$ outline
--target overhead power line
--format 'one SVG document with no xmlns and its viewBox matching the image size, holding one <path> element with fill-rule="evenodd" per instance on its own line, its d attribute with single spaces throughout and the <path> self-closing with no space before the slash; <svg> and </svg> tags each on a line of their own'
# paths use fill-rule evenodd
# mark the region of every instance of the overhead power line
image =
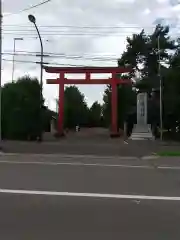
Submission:
<svg viewBox="0 0 180 240">
<path fill-rule="evenodd" d="M 51 1 L 52 0 L 46 0 L 44 1 L 39 3 L 26 8 L 21 10 L 16 13 L 12 13 L 6 14 L 3 16 L 5 17 L 13 15 L 19 14 L 23 12 L 28 11 L 32 9 L 36 8 L 47 3 Z"/>
<path fill-rule="evenodd" d="M 89 54 L 82 54 L 84 55 L 76 54 L 69 54 L 69 55 L 65 53 L 49 52 L 44 52 L 44 56 L 47 57 L 59 57 L 76 58 L 74 59 L 79 58 L 96 59 L 102 59 L 113 60 L 117 59 L 117 55 L 113 55 L 105 54 L 101 55 Z M 35 56 L 40 55 L 40 52 L 26 51 L 16 51 L 15 55 L 20 56 Z M 8 50 L 6 51 L 5 51 L 1 54 L 8 55 L 14 55 L 14 52 L 12 50 Z"/>
<path fill-rule="evenodd" d="M 58 66 L 65 66 L 80 67 L 87 67 L 87 65 L 83 65 L 69 64 L 65 64 L 61 63 L 63 64 L 59 63 L 44 63 L 44 65 L 48 64 Z M 35 64 L 40 64 L 40 62 L 31 61 L 19 60 L 15 60 L 15 62 L 20 63 Z M 12 62 L 14 60 L 8 59 L 4 59 L 3 57 L 2 61 Z"/>
<path fill-rule="evenodd" d="M 91 55 L 84 53 L 86 54 L 81 55 L 77 54 L 72 55 L 68 55 L 65 53 L 49 52 L 44 52 L 44 54 L 48 55 L 63 56 L 72 56 L 70 57 L 74 56 L 78 56 L 83 57 L 83 56 L 94 57 L 100 57 L 101 59 L 102 55 L 97 55 L 91 54 L 93 55 L 89 54 Z M 30 54 L 38 54 L 39 56 L 40 52 L 34 51 L 36 52 L 32 51 L 23 51 L 19 50 L 17 51 L 16 52 L 16 53 L 23 54 L 29 53 Z M 110 55 L 103 53 L 103 56 L 110 57 L 116 57 L 116 55 L 112 55 L 112 54 Z M 7 50 L 5 51 L 3 52 L 5 53 L 13 53 L 12 50 Z"/>
<path fill-rule="evenodd" d="M 82 60 L 87 60 L 104 61 L 118 61 L 116 60 L 120 57 L 119 56 L 110 54 L 96 55 L 98 54 L 82 54 L 84 55 L 76 54 L 72 55 L 72 54 L 69 55 L 65 53 L 60 53 L 48 52 L 44 52 L 44 57 L 46 58 L 50 58 L 59 59 L 57 58 L 64 59 Z M 41 53 L 37 52 L 19 51 L 16 51 L 15 56 L 22 57 L 39 57 Z M 2 53 L 5 56 L 12 56 L 14 55 L 14 51 L 13 53 L 10 49 L 10 51 L 6 51 Z"/>
<path fill-rule="evenodd" d="M 57 59 L 57 58 L 61 59 L 78 60 L 83 60 L 100 61 L 114 61 L 116 62 L 118 58 L 106 57 L 92 57 L 80 56 L 76 56 L 60 55 L 45 55 L 44 58 L 52 58 Z M 18 56 L 21 57 L 37 57 L 38 54 L 26 53 L 2 53 L 2 55 Z"/>
<path fill-rule="evenodd" d="M 47 37 L 59 37 L 56 39 L 51 39 L 53 40 L 52 41 L 56 41 L 61 37 L 71 38 L 76 37 L 84 37 L 88 39 L 90 37 L 94 38 L 99 37 L 117 37 L 122 38 L 131 37 L 133 33 L 128 32 L 126 33 L 116 33 L 110 32 L 112 33 L 43 33 L 41 34 L 42 38 L 43 38 L 47 41 L 51 41 L 51 40 L 48 40 Z M 16 37 L 20 36 L 24 38 L 25 39 L 36 39 L 37 37 L 38 36 L 34 33 L 25 33 L 27 34 L 21 33 L 3 33 L 3 38 L 8 37 L 12 38 L 18 36 Z M 178 38 L 180 37 L 180 33 L 176 33 L 178 32 L 171 34 L 171 38 Z"/>
<path fill-rule="evenodd" d="M 123 31 L 125 32 L 105 31 L 90 31 L 92 32 L 80 31 L 75 32 L 73 31 L 52 31 L 48 30 L 50 31 L 40 31 L 41 35 L 65 35 L 69 36 L 82 35 L 105 35 L 114 34 L 122 36 L 120 35 L 124 35 L 133 34 Z M 32 36 L 36 35 L 36 32 L 31 30 L 21 31 L 8 31 L 4 30 L 3 33 L 3 35 L 15 35 Z"/>
<path fill-rule="evenodd" d="M 151 28 L 156 28 L 157 24 L 153 24 L 153 22 L 151 25 L 147 25 L 141 26 L 143 25 L 139 26 L 134 24 L 125 24 L 120 26 L 108 25 L 110 26 L 101 25 L 97 26 L 99 25 L 93 26 L 95 25 L 56 25 L 39 25 L 39 28 L 63 28 L 80 29 L 122 29 L 126 28 L 126 29 L 130 28 L 135 29 L 141 29 L 148 28 L 153 29 Z M 30 26 L 29 25 L 15 24 L 3 24 L 3 27 L 11 27 L 16 28 L 14 27 L 25 28 L 30 28 Z M 179 26 L 180 26 L 180 23 L 179 23 L 175 26 L 169 28 L 175 28 Z"/>
<path fill-rule="evenodd" d="M 116 29 L 133 28 L 137 29 L 150 28 L 155 28 L 156 26 L 157 25 L 142 26 L 144 27 L 140 26 L 129 25 L 119 26 L 102 26 L 104 25 L 100 26 L 88 26 L 72 25 L 39 25 L 39 28 L 65 28 L 82 29 Z M 13 27 L 26 28 L 32 28 L 31 26 L 27 25 L 21 25 L 17 24 L 15 25 L 3 25 L 3 27 L 11 27 L 15 28 Z"/>
<path fill-rule="evenodd" d="M 43 25 L 39 27 L 41 35 L 44 36 L 105 36 L 109 35 L 126 37 L 127 36 L 133 34 L 138 34 L 143 28 L 139 26 L 129 26 L 131 25 L 125 26 L 127 25 L 121 26 L 82 26 L 58 25 L 50 25 L 44 26 Z M 7 27 L 8 25 L 5 25 L 3 28 L 3 34 L 4 36 L 9 35 L 14 35 L 18 36 L 23 35 L 23 37 L 31 37 L 31 38 L 36 36 L 36 32 L 33 27 L 22 25 L 18 25 L 21 26 L 15 25 L 9 25 L 11 28 Z M 156 26 L 150 26 L 148 27 L 154 30 Z M 14 28 L 12 28 L 12 26 L 14 26 Z M 132 31 L 128 30 L 132 29 Z M 137 31 L 133 31 L 133 29 L 135 30 Z"/>
<path fill-rule="evenodd" d="M 129 36 L 127 35 L 132 33 L 115 33 L 111 32 L 103 33 L 98 32 L 96 33 L 74 33 L 60 32 L 56 32 L 52 33 L 46 32 L 48 33 L 41 33 L 41 36 L 76 36 L 74 37 L 79 36 L 106 36 L 112 34 L 114 35 L 112 36 L 125 36 L 123 37 Z M 37 35 L 34 33 L 22 33 L 18 32 L 20 33 L 7 32 L 3 32 L 3 35 L 16 36 L 30 37 L 34 37 Z"/>
<path fill-rule="evenodd" d="M 50 37 L 52 36 L 63 37 L 94 37 L 124 37 L 122 38 L 131 37 L 129 36 L 133 34 L 132 33 L 122 34 L 116 33 L 118 34 L 113 33 L 99 34 L 101 33 L 93 34 L 87 34 L 80 33 L 76 34 L 60 33 L 45 33 L 40 35 L 43 37 Z M 15 37 L 16 36 L 20 36 L 27 39 L 34 39 L 36 35 L 34 34 L 28 34 L 16 33 L 17 34 L 9 33 L 4 33 L 3 36 L 5 37 L 11 36 Z M 176 33 L 171 35 L 172 38 L 176 37 L 180 37 L 180 33 Z"/>
<path fill-rule="evenodd" d="M 136 31 L 127 31 L 126 27 L 120 29 L 122 29 L 121 31 L 117 31 L 116 28 L 112 28 L 106 29 L 105 28 L 97 29 L 93 28 L 87 29 L 86 30 L 81 28 L 73 29 L 72 30 L 68 29 L 60 29 L 56 28 L 54 29 L 50 27 L 48 28 L 50 29 L 40 28 L 40 32 L 42 36 L 104 36 L 112 34 L 112 35 L 121 36 L 126 36 L 140 33 L 141 29 L 136 29 Z M 34 29 L 30 28 L 25 28 L 27 29 L 3 29 L 3 35 L 15 35 L 32 36 L 36 36 L 36 32 Z M 177 35 L 179 35 L 180 33 L 176 32 Z M 172 31 L 171 33 L 174 35 L 174 34 Z"/>
<path fill-rule="evenodd" d="M 103 28 L 99 29 L 93 28 L 85 29 L 81 28 L 73 29 L 66 28 L 62 29 L 63 28 L 58 29 L 58 28 L 53 29 L 53 27 L 48 27 L 47 29 L 45 28 L 40 28 L 41 32 L 70 32 L 70 31 L 73 32 L 100 32 L 98 31 L 107 32 L 112 32 L 117 29 L 115 28 L 108 28 L 110 29 Z M 3 28 L 3 31 L 10 32 L 34 32 L 34 28 L 30 27 L 28 29 L 28 27 L 25 29 L 7 29 Z M 126 30 L 125 26 L 124 28 L 122 28 L 120 29 Z M 138 28 L 137 29 L 139 32 Z M 127 29 L 129 29 L 128 27 Z M 135 29 L 134 27 L 133 29 Z"/>
<path fill-rule="evenodd" d="M 40 30 L 41 34 L 102 34 L 117 33 L 119 34 L 124 33 L 128 33 L 125 31 L 121 32 L 113 31 L 81 31 L 83 30 L 79 31 L 65 31 L 59 30 L 55 31 L 51 30 L 42 30 L 44 31 Z M 5 34 L 10 34 L 8 33 L 15 34 L 31 34 L 29 35 L 35 34 L 35 31 L 33 30 L 3 30 L 4 35 Z"/>
<path fill-rule="evenodd" d="M 31 61 L 21 60 L 14 60 L 16 62 L 22 63 L 20 62 L 25 63 L 37 63 L 35 61 Z M 2 58 L 3 61 L 7 61 L 11 62 L 14 61 L 10 59 L 6 59 Z"/>
</svg>

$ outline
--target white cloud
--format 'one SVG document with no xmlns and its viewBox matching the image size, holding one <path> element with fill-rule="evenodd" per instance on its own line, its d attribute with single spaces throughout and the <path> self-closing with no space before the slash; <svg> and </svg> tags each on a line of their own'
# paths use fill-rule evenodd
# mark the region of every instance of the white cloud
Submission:
<svg viewBox="0 0 180 240">
<path fill-rule="evenodd" d="M 151 12 L 149 8 L 146 8 L 143 12 L 143 14 L 147 15 L 151 13 L 149 12 Z"/>
<path fill-rule="evenodd" d="M 180 4 L 180 0 L 169 0 L 169 1 L 172 6 L 176 6 Z"/>
</svg>

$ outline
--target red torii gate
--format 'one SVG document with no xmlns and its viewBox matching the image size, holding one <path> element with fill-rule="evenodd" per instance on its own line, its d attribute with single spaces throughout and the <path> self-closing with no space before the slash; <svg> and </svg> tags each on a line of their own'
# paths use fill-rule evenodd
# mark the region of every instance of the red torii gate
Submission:
<svg viewBox="0 0 180 240">
<path fill-rule="evenodd" d="M 131 69 L 124 67 L 56 67 L 44 66 L 45 71 L 49 73 L 54 73 L 59 74 L 59 78 L 55 79 L 47 79 L 47 84 L 58 84 L 59 86 L 59 101 L 58 124 L 58 132 L 60 136 L 65 134 L 64 133 L 63 125 L 64 117 L 64 85 L 67 84 L 110 84 L 112 88 L 111 103 L 112 107 L 111 124 L 111 136 L 114 137 L 119 136 L 118 128 L 117 123 L 117 85 L 120 84 L 130 84 L 132 80 L 119 79 L 117 75 L 123 73 L 127 73 L 131 71 Z M 112 77 L 107 79 L 91 79 L 91 74 L 112 74 Z M 85 74 L 85 79 L 71 79 L 65 78 L 65 74 Z"/>
</svg>

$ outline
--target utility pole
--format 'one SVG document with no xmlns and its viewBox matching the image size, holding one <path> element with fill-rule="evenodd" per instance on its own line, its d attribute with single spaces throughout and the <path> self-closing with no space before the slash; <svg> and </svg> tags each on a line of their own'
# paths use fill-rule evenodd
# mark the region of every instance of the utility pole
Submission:
<svg viewBox="0 0 180 240">
<path fill-rule="evenodd" d="M 163 115 L 162 102 L 162 81 L 161 72 L 161 68 L 160 59 L 161 61 L 160 54 L 160 35 L 158 35 L 158 61 L 159 59 L 158 68 L 158 72 L 160 83 L 160 103 L 159 101 L 160 107 L 160 139 L 162 142 L 163 138 L 163 120 L 162 113 Z"/>
<path fill-rule="evenodd" d="M 14 42 L 13 53 L 13 62 L 12 75 L 12 82 L 14 81 L 14 77 L 15 63 L 15 59 L 16 45 L 16 41 L 20 41 L 24 39 L 22 38 L 14 38 Z"/>
<path fill-rule="evenodd" d="M 2 116 L 1 111 L 2 113 L 1 108 L 1 92 L 2 88 L 1 90 L 2 82 L 2 0 L 0 0 L 0 142 L 2 139 Z"/>
</svg>

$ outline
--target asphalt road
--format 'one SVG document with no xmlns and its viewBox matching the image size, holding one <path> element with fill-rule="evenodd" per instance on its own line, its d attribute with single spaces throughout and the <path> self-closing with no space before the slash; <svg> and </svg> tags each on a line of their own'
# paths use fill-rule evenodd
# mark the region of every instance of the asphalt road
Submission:
<svg viewBox="0 0 180 240">
<path fill-rule="evenodd" d="M 45 155 L 0 155 L 0 239 L 7 240 L 34 240 L 63 239 L 67 240 L 74 239 L 82 240 L 97 239 L 118 239 L 129 240 L 133 239 L 142 240 L 167 240 L 171 239 L 175 240 L 180 238 L 180 159 L 162 159 L 144 160 L 136 158 L 130 158 L 126 159 L 115 157 L 75 156 Z"/>
<path fill-rule="evenodd" d="M 80 139 L 76 138 L 68 139 L 65 138 L 55 142 L 47 142 L 45 141 L 40 143 L 34 142 L 7 141 L 2 141 L 0 145 L 3 152 L 10 153 L 34 153 L 38 154 L 42 153 L 47 154 L 52 154 L 57 153 L 62 154 L 81 154 L 88 155 L 109 156 L 138 156 L 150 155 L 160 149 L 159 143 L 155 141 L 142 141 L 140 144 L 139 141 L 132 141 L 128 140 L 128 144 L 124 144 L 124 141 L 121 139 L 112 139 L 108 138 L 104 140 L 95 138 L 94 139 L 90 138 Z"/>
</svg>

